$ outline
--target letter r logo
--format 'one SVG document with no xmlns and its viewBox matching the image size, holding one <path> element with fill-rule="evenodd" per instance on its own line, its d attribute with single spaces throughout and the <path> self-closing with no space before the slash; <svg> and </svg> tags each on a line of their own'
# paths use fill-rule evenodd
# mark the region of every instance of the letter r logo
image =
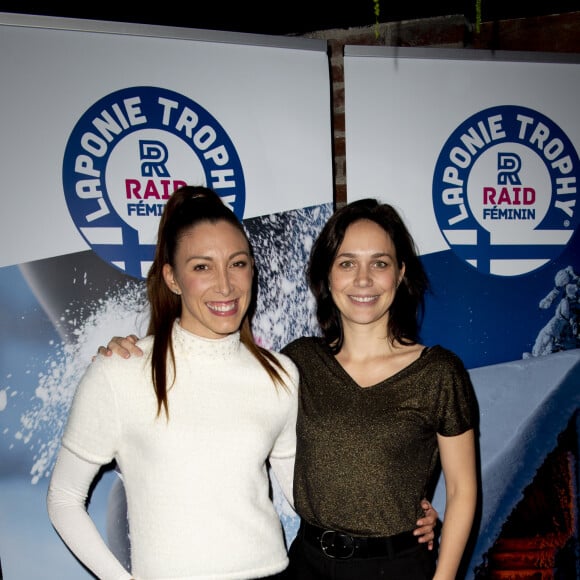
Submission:
<svg viewBox="0 0 580 580">
<path fill-rule="evenodd" d="M 517 154 L 511 153 L 498 153 L 497 164 L 498 169 L 497 180 L 499 185 L 505 185 L 509 184 L 514 185 L 519 185 L 522 183 L 518 173 L 521 168 L 521 159 Z"/>
<path fill-rule="evenodd" d="M 139 151 L 141 162 L 141 174 L 145 177 L 151 177 L 155 175 L 159 177 L 169 177 L 169 173 L 165 165 L 168 158 L 168 151 L 164 143 L 159 141 L 145 140 L 139 140 Z"/>
</svg>

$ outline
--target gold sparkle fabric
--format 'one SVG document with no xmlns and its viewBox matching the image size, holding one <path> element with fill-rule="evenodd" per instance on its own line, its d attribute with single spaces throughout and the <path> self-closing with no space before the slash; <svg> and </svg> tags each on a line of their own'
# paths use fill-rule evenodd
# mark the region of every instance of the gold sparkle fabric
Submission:
<svg viewBox="0 0 580 580">
<path fill-rule="evenodd" d="M 294 497 L 296 510 L 301 517 L 312 524 L 361 536 L 387 536 L 414 529 L 416 520 L 421 516 L 420 502 L 423 497 L 431 498 L 440 470 L 436 435 L 453 436 L 477 427 L 479 413 L 475 394 L 469 375 L 462 362 L 454 353 L 438 345 L 424 350 L 421 357 L 395 375 L 373 386 L 362 388 L 347 374 L 320 338 L 307 336 L 291 343 L 282 350 L 293 359 L 300 371 L 299 406 L 297 426 L 297 450 L 294 481 Z"/>
</svg>

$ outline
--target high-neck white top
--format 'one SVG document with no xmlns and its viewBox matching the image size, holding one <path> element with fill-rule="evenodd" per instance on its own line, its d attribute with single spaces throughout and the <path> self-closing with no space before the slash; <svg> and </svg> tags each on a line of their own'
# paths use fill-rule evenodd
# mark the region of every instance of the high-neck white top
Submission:
<svg viewBox="0 0 580 580">
<path fill-rule="evenodd" d="M 189 333 L 176 323 L 172 334 L 177 368 L 175 384 L 168 389 L 169 420 L 163 412 L 157 417 L 157 401 L 152 387 L 150 357 L 154 340 L 149 336 L 138 343 L 145 356 L 128 358 L 99 356 L 89 367 L 75 395 L 49 491 L 48 503 L 51 520 L 69 547 L 99 578 L 176 579 L 229 579 L 256 578 L 281 572 L 288 564 L 281 523 L 270 498 L 267 459 L 286 465 L 285 473 L 291 473 L 295 450 L 298 372 L 288 357 L 274 353 L 289 375 L 286 381 L 289 391 L 274 385 L 266 372 L 240 340 L 239 332 L 217 340 L 206 339 Z M 73 480 L 78 461 L 91 462 L 95 468 L 116 459 L 126 488 L 131 542 L 132 574 L 126 573 L 104 543 L 100 546 L 83 505 L 88 486 Z"/>
</svg>

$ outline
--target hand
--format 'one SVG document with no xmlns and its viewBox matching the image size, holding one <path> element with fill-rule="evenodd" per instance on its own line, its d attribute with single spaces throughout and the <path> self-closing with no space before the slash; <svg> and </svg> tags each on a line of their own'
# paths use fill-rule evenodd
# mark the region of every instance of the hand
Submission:
<svg viewBox="0 0 580 580">
<path fill-rule="evenodd" d="M 133 334 L 126 337 L 120 337 L 116 336 L 111 339 L 106 347 L 102 346 L 98 347 L 98 353 L 106 356 L 110 356 L 114 353 L 124 358 L 129 358 L 132 356 L 142 356 L 143 352 L 140 348 L 136 346 L 136 342 L 140 339 L 135 335 Z"/>
<path fill-rule="evenodd" d="M 434 547 L 435 531 L 435 526 L 437 525 L 438 517 L 438 512 L 433 507 L 430 502 L 425 499 L 420 502 L 425 516 L 417 520 L 417 526 L 413 532 L 415 536 L 418 536 L 418 542 L 423 543 L 428 542 L 428 549 L 432 551 Z"/>
</svg>

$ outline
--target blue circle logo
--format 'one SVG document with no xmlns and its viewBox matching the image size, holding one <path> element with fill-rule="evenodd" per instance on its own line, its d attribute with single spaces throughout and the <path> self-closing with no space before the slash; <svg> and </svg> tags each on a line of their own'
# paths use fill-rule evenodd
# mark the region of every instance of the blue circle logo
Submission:
<svg viewBox="0 0 580 580">
<path fill-rule="evenodd" d="M 156 87 L 133 87 L 114 92 L 99 100 L 86 111 L 73 129 L 66 146 L 63 163 L 63 187 L 68 208 L 77 228 L 90 247 L 104 260 L 125 273 L 139 279 L 146 279 L 154 254 L 158 224 L 166 202 L 174 190 L 183 185 L 202 185 L 214 189 L 242 221 L 245 207 L 245 181 L 239 157 L 227 133 L 210 113 L 192 100 L 176 92 Z"/>
<path fill-rule="evenodd" d="M 481 111 L 466 120 L 451 135 L 443 147 L 436 164 L 433 182 L 433 203 L 438 226 L 450 247 L 461 259 L 482 273 L 501 276 L 516 276 L 534 271 L 560 255 L 566 247 L 579 223 L 577 187 L 579 160 L 573 144 L 558 125 L 538 111 L 519 106 L 498 106 Z"/>
</svg>

